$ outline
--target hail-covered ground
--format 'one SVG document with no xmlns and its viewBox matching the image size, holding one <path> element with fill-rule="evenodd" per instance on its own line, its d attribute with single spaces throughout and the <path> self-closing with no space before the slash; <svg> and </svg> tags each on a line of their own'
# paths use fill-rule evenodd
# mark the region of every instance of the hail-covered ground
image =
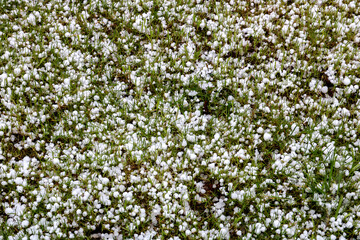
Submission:
<svg viewBox="0 0 360 240">
<path fill-rule="evenodd" d="M 360 231 L 360 90 L 360 2 L 345 0 L 323 1 L 293 0 L 217 1 L 211 0 L 131 1 L 41 1 L 2 1 L 0 10 L 0 239 L 230 239 L 359 239 Z"/>
</svg>

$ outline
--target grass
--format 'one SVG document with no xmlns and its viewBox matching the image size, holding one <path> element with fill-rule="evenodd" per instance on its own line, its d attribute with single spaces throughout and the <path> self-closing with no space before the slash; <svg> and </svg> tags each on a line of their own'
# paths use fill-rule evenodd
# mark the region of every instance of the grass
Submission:
<svg viewBox="0 0 360 240">
<path fill-rule="evenodd" d="M 308 2 L 304 1 L 139 1 L 74 1 L 68 4 L 54 1 L 29 2 L 16 0 L 0 2 L 0 185 L 0 239 L 339 239 L 358 239 L 360 220 L 359 182 L 360 178 L 359 138 L 359 44 L 360 40 L 359 3 L 347 1 Z"/>
</svg>

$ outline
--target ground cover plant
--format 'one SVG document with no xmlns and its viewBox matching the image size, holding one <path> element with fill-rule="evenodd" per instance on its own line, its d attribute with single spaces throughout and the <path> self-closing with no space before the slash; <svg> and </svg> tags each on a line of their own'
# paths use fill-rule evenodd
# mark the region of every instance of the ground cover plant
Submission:
<svg viewBox="0 0 360 240">
<path fill-rule="evenodd" d="M 37 1 L 7 0 L 0 3 L 0 239 L 273 239 L 360 239 L 360 157 L 359 153 L 360 115 L 359 87 L 360 75 L 360 1 L 336 0 L 331 1 L 311 0 L 257 0 L 251 1 L 229 0 L 121 0 L 75 1 L 43 0 Z"/>
</svg>

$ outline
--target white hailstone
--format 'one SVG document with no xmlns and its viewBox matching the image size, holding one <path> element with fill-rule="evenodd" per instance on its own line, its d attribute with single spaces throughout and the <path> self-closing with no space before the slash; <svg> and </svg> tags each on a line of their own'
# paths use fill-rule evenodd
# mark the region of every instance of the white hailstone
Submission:
<svg viewBox="0 0 360 240">
<path fill-rule="evenodd" d="M 229 239 L 230 238 L 229 229 L 227 228 L 222 228 L 220 231 L 220 237 L 223 239 Z"/>
<path fill-rule="evenodd" d="M 280 227 L 280 221 L 279 220 L 275 220 L 273 223 L 274 228 L 276 228 Z"/>
<path fill-rule="evenodd" d="M 18 185 L 22 185 L 23 181 L 24 180 L 20 177 L 16 177 L 18 178 L 15 178 L 14 182 Z"/>
<path fill-rule="evenodd" d="M 317 83 L 316 80 L 312 79 L 309 84 L 310 89 L 313 90 L 314 90 L 315 87 Z"/>
<path fill-rule="evenodd" d="M 269 133 L 264 133 L 264 139 L 265 141 L 269 141 L 270 140 L 272 135 Z"/>
<path fill-rule="evenodd" d="M 157 204 L 156 204 L 153 209 L 151 213 L 151 216 L 152 224 L 155 225 L 157 224 L 157 221 L 156 216 L 160 215 L 161 211 L 161 207 Z"/>
<path fill-rule="evenodd" d="M 218 134 L 217 132 L 214 136 L 214 138 L 216 141 L 219 140 L 220 136 L 219 132 Z"/>
<path fill-rule="evenodd" d="M 70 78 L 66 78 L 65 80 L 64 78 L 64 83 L 66 87 L 69 87 L 70 85 Z"/>
<path fill-rule="evenodd" d="M 23 214 L 26 207 L 25 205 L 20 204 L 16 204 L 15 207 L 15 214 L 19 216 Z"/>
<path fill-rule="evenodd" d="M 44 65 L 47 71 L 50 71 L 51 69 L 51 63 L 49 62 L 45 63 Z"/>
<path fill-rule="evenodd" d="M 224 203 L 223 199 L 219 199 L 219 201 L 215 204 L 215 208 L 220 209 L 224 208 L 225 207 L 225 203 Z"/>
<path fill-rule="evenodd" d="M 202 149 L 200 145 L 196 144 L 194 146 L 194 151 L 197 155 L 198 154 L 202 152 Z"/>
<path fill-rule="evenodd" d="M 346 76 L 343 80 L 344 85 L 349 85 L 351 82 L 351 80 L 347 77 Z"/>
<path fill-rule="evenodd" d="M 16 76 L 20 75 L 21 71 L 21 69 L 19 68 L 15 68 L 14 71 L 14 73 Z"/>
<path fill-rule="evenodd" d="M 0 75 L 0 81 L 1 87 L 5 87 L 5 84 L 7 79 L 7 75 L 8 74 L 4 73 Z"/>
<path fill-rule="evenodd" d="M 16 31 L 20 29 L 21 28 L 17 25 L 14 25 L 13 28 L 14 31 Z"/>
<path fill-rule="evenodd" d="M 187 145 L 187 141 L 184 139 L 183 138 L 182 145 L 184 147 L 188 146 Z"/>
<path fill-rule="evenodd" d="M 321 92 L 325 94 L 328 92 L 328 87 L 327 86 L 323 86 L 321 89 Z"/>
<path fill-rule="evenodd" d="M 186 139 L 191 142 L 195 142 L 196 140 L 196 136 L 192 134 L 187 134 Z"/>
<path fill-rule="evenodd" d="M 9 58 L 12 54 L 8 51 L 5 51 L 4 55 L 1 57 L 2 59 L 9 60 Z"/>
<path fill-rule="evenodd" d="M 34 26 L 36 25 L 36 16 L 35 18 L 34 14 L 31 13 L 28 17 L 27 19 L 28 23 L 29 23 Z"/>
<path fill-rule="evenodd" d="M 196 154 L 194 153 L 190 153 L 189 157 L 190 157 L 191 160 L 195 160 L 196 158 Z"/>
<path fill-rule="evenodd" d="M 349 220 L 346 224 L 345 226 L 348 228 L 352 228 L 353 226 L 353 222 Z"/>
<path fill-rule="evenodd" d="M 337 126 L 341 124 L 341 122 L 337 120 L 334 120 L 333 123 L 334 126 Z"/>
<path fill-rule="evenodd" d="M 10 215 L 10 214 L 14 214 L 14 210 L 11 208 L 6 208 L 5 210 L 5 214 Z"/>
<path fill-rule="evenodd" d="M 72 194 L 73 196 L 77 196 L 83 191 L 79 188 L 75 188 L 72 190 Z"/>
<path fill-rule="evenodd" d="M 123 192 L 125 191 L 126 187 L 124 185 L 120 185 L 119 188 L 120 191 Z"/>
<path fill-rule="evenodd" d="M 55 164 L 56 165 L 60 163 L 59 159 L 57 158 L 53 158 L 52 160 L 53 164 Z"/>
<path fill-rule="evenodd" d="M 110 180 L 107 178 L 103 178 L 102 179 L 101 178 L 102 184 L 107 185 L 108 184 Z"/>
<path fill-rule="evenodd" d="M 125 144 L 126 149 L 130 151 L 133 149 L 133 144 L 134 146 L 133 142 L 128 142 L 130 143 Z"/>
<path fill-rule="evenodd" d="M 340 164 L 337 160 L 335 163 L 335 168 L 338 168 L 336 169 L 340 168 Z"/>
<path fill-rule="evenodd" d="M 257 130 L 257 133 L 262 134 L 264 131 L 265 130 L 261 127 L 260 126 Z"/>
<path fill-rule="evenodd" d="M 23 227 L 27 227 L 29 225 L 29 221 L 28 220 L 24 220 L 23 222 L 22 220 L 21 226 Z"/>
<path fill-rule="evenodd" d="M 84 194 L 84 196 L 82 198 L 83 201 L 87 201 L 90 196 L 90 193 L 86 191 Z"/>
<path fill-rule="evenodd" d="M 30 80 L 30 74 L 26 74 L 28 73 L 24 74 L 24 77 L 23 75 L 24 80 Z"/>
</svg>

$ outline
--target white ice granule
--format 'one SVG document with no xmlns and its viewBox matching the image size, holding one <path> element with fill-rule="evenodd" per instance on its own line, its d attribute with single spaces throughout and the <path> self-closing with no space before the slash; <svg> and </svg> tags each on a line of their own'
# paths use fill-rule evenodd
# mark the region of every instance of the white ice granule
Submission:
<svg viewBox="0 0 360 240">
<path fill-rule="evenodd" d="M 74 196 L 78 196 L 82 191 L 82 189 L 78 188 L 74 188 L 72 191 L 72 195 Z"/>
<path fill-rule="evenodd" d="M 29 225 L 29 221 L 28 220 L 24 220 L 23 222 L 22 220 L 21 226 L 23 227 L 27 227 Z"/>
<path fill-rule="evenodd" d="M 229 229 L 227 228 L 222 228 L 220 231 L 220 238 L 223 239 L 230 239 Z"/>
<path fill-rule="evenodd" d="M 221 209 L 225 207 L 225 203 L 224 203 L 223 199 L 219 199 L 219 201 L 215 204 L 215 208 L 217 209 Z"/>
<path fill-rule="evenodd" d="M 280 225 L 280 221 L 279 220 L 275 220 L 273 223 L 274 228 L 278 228 Z"/>
<path fill-rule="evenodd" d="M 7 77 L 8 77 L 6 73 L 4 73 L 0 75 L 0 83 L 1 87 L 5 87 L 6 81 L 7 81 Z"/>
<path fill-rule="evenodd" d="M 53 158 L 52 160 L 53 164 L 55 164 L 56 165 L 60 163 L 59 159 L 57 158 Z"/>
<path fill-rule="evenodd" d="M 197 92 L 195 91 L 191 91 L 187 94 L 192 97 L 193 97 L 197 95 Z"/>
<path fill-rule="evenodd" d="M 101 178 L 102 184 L 107 185 L 108 184 L 110 180 L 107 178 Z"/>
<path fill-rule="evenodd" d="M 161 207 L 157 204 L 156 204 L 153 209 L 151 213 L 151 216 L 152 224 L 155 225 L 157 224 L 157 221 L 156 216 L 160 215 L 161 211 Z"/>
<path fill-rule="evenodd" d="M 18 217 L 19 216 L 23 215 L 24 211 L 25 211 L 26 205 L 22 204 L 16 204 L 15 207 L 15 213 Z"/>
<path fill-rule="evenodd" d="M 291 135 L 293 136 L 299 133 L 300 131 L 298 130 L 300 130 L 298 125 L 295 123 L 294 122 L 291 126 Z"/>
<path fill-rule="evenodd" d="M 134 125 L 129 123 L 128 125 L 127 123 L 127 127 L 128 131 L 132 131 L 136 128 L 135 127 Z"/>
<path fill-rule="evenodd" d="M 262 134 L 264 131 L 265 130 L 261 127 L 260 126 L 257 130 L 257 133 Z"/>
<path fill-rule="evenodd" d="M 220 136 L 219 132 L 218 134 L 217 132 L 214 136 L 214 138 L 216 141 L 219 140 Z"/>
<path fill-rule="evenodd" d="M 196 136 L 192 134 L 187 134 L 186 139 L 190 142 L 195 142 L 196 140 Z"/>
<path fill-rule="evenodd" d="M 124 185 L 120 185 L 119 188 L 120 191 L 123 192 L 124 192 L 126 188 L 125 187 Z"/>
<path fill-rule="evenodd" d="M 15 68 L 14 71 L 14 73 L 16 76 L 20 75 L 21 71 L 21 69 L 19 68 Z"/>
<path fill-rule="evenodd" d="M 22 185 L 23 181 L 24 180 L 20 177 L 18 177 L 13 181 L 18 185 Z"/>
<path fill-rule="evenodd" d="M 14 213 L 14 210 L 11 208 L 6 208 L 5 210 L 5 214 L 9 215 Z"/>
<path fill-rule="evenodd" d="M 124 200 L 129 201 L 131 201 L 133 197 L 133 193 L 131 192 L 124 192 L 123 195 Z"/>
<path fill-rule="evenodd" d="M 347 77 L 346 76 L 343 80 L 344 85 L 349 85 L 351 82 L 351 80 Z"/>
<path fill-rule="evenodd" d="M 195 160 L 197 158 L 196 154 L 192 153 L 189 155 L 189 156 L 191 160 Z"/>
<path fill-rule="evenodd" d="M 35 18 L 34 14 L 31 13 L 28 17 L 27 19 L 28 23 L 29 23 L 34 26 L 36 25 L 36 16 Z"/>
<path fill-rule="evenodd" d="M 203 151 L 200 145 L 196 144 L 194 146 L 194 152 L 197 154 L 201 153 Z"/>
<path fill-rule="evenodd" d="M 70 78 L 65 78 L 64 81 L 65 86 L 68 87 L 70 86 Z"/>
<path fill-rule="evenodd" d="M 321 92 L 325 94 L 328 92 L 328 87 L 327 86 L 323 86 L 321 89 Z"/>
<path fill-rule="evenodd" d="M 27 73 L 23 75 L 24 80 L 30 80 L 30 74 L 27 74 Z"/>
<path fill-rule="evenodd" d="M 272 135 L 269 133 L 265 133 L 264 135 L 264 139 L 265 141 L 269 141 L 270 140 Z"/>
<path fill-rule="evenodd" d="M 116 190 L 113 194 L 113 195 L 116 199 L 119 195 L 119 192 L 117 191 Z"/>
</svg>

